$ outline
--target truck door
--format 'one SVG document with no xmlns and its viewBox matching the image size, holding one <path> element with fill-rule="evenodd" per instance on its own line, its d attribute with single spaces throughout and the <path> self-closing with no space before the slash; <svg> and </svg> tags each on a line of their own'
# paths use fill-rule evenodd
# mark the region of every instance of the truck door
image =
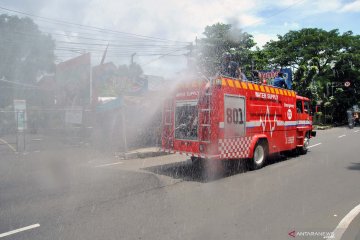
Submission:
<svg viewBox="0 0 360 240">
<path fill-rule="evenodd" d="M 300 100 L 298 99 L 296 104 L 298 116 L 298 120 L 300 121 L 300 124 L 308 124 L 311 119 L 310 120 L 311 112 L 310 105 L 309 101 L 304 100 Z"/>
<path fill-rule="evenodd" d="M 298 99 L 296 100 L 297 116 L 297 127 L 298 133 L 300 136 L 304 136 L 305 135 L 307 131 L 311 130 L 311 115 L 310 104 L 308 100 Z"/>
<path fill-rule="evenodd" d="M 296 102 L 297 120 L 298 128 L 299 126 L 300 125 L 304 125 L 306 120 L 307 122 L 309 119 L 309 103 L 308 101 L 304 101 L 300 99 L 297 99 Z"/>
</svg>

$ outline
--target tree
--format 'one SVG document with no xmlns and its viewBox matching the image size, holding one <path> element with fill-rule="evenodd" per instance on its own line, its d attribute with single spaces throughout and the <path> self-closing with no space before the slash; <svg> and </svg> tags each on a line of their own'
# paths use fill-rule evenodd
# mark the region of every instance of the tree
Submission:
<svg viewBox="0 0 360 240">
<path fill-rule="evenodd" d="M 334 121 L 341 122 L 346 114 L 346 110 L 351 107 L 355 104 L 360 104 L 360 40 L 359 36 L 355 36 L 356 40 L 351 41 L 352 46 L 349 50 L 341 53 L 338 58 L 332 69 L 333 74 L 331 76 L 331 83 L 337 83 L 334 93 L 327 94 L 334 97 L 334 111 L 332 114 Z M 351 85 L 347 87 L 343 84 L 348 81 Z M 329 97 L 324 99 L 330 101 Z"/>
<path fill-rule="evenodd" d="M 197 43 L 197 62 L 201 71 L 205 74 L 210 76 L 215 74 L 218 71 L 221 60 L 222 54 L 226 52 L 230 52 L 233 56 L 233 60 L 239 62 L 243 68 L 251 65 L 251 61 L 249 56 L 251 55 L 251 49 L 255 44 L 253 37 L 249 34 L 239 29 L 233 27 L 229 24 L 218 23 L 206 27 L 204 33 L 205 38 L 201 38 Z"/>
<path fill-rule="evenodd" d="M 16 16 L 11 16 L 4 14 L 0 16 L 0 79 L 4 80 L 0 82 L 0 107 L 6 106 L 12 103 L 12 98 L 29 98 L 38 94 L 34 88 L 29 88 L 29 85 L 34 85 L 38 76 L 45 72 L 54 72 L 54 52 L 55 44 L 51 37 L 52 36 L 42 34 L 37 25 L 29 18 L 20 18 Z M 5 81 L 15 82 L 16 84 L 9 83 Z M 15 89 L 10 91 L 9 89 Z"/>
<path fill-rule="evenodd" d="M 313 100 L 313 105 L 320 101 L 328 114 L 332 114 L 328 118 L 334 121 L 340 122 L 346 118 L 345 110 L 357 102 L 359 98 L 360 85 L 359 72 L 360 40 L 359 36 L 354 36 L 352 32 L 346 32 L 341 35 L 337 29 L 329 31 L 315 28 L 305 28 L 298 31 L 290 31 L 282 36 L 278 35 L 278 40 L 269 41 L 257 56 L 265 62 L 267 57 L 269 67 L 279 66 L 284 68 L 291 67 L 294 73 L 293 84 L 295 90 L 301 95 L 307 96 Z M 348 80 L 352 82 L 351 88 L 344 88 L 343 83 Z M 329 91 L 329 87 L 337 89 Z"/>
<path fill-rule="evenodd" d="M 255 69 L 258 70 L 264 70 L 269 69 L 271 64 L 270 63 L 269 58 L 270 60 L 270 53 L 264 49 L 260 49 L 259 47 L 256 47 L 256 49 L 252 51 L 250 57 L 254 66 Z"/>
</svg>

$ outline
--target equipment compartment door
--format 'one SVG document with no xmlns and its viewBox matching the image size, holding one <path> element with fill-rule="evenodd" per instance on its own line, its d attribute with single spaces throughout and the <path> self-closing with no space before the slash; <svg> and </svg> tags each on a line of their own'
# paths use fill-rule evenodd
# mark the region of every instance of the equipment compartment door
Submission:
<svg viewBox="0 0 360 240">
<path fill-rule="evenodd" d="M 246 121 L 246 109 L 245 98 L 244 96 L 226 95 L 224 97 L 224 122 L 225 134 L 225 138 L 240 137 L 242 137 L 246 135 L 246 129 L 245 125 Z"/>
</svg>

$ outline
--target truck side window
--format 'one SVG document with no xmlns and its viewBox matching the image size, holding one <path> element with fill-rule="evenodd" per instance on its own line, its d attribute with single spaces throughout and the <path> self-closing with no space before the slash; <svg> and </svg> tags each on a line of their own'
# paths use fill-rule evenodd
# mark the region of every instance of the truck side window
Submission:
<svg viewBox="0 0 360 240">
<path fill-rule="evenodd" d="M 305 113 L 309 114 L 310 116 L 310 105 L 308 101 L 304 101 L 304 109 Z"/>
<path fill-rule="evenodd" d="M 297 114 L 298 113 L 303 113 L 302 105 L 302 101 L 301 100 L 297 100 L 296 103 Z"/>
</svg>

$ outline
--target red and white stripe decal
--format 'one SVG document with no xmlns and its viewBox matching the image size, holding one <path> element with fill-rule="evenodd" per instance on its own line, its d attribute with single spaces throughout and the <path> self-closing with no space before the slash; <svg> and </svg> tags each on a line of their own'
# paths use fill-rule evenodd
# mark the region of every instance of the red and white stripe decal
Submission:
<svg viewBox="0 0 360 240">
<path fill-rule="evenodd" d="M 219 148 L 220 158 L 226 159 L 231 158 L 248 158 L 249 156 L 250 145 L 252 138 L 253 137 L 238 137 L 240 138 L 223 139 L 219 139 Z"/>
</svg>

